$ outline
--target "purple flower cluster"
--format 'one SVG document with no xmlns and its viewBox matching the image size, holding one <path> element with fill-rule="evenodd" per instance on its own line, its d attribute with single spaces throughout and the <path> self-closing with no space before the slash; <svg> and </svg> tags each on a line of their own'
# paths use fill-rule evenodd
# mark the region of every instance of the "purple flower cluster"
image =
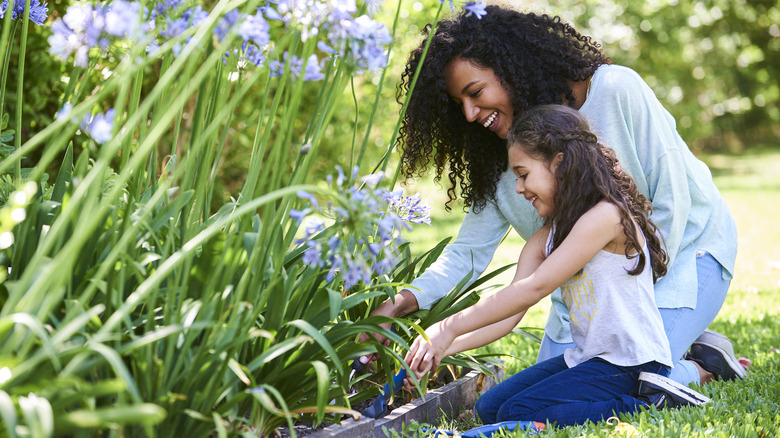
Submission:
<svg viewBox="0 0 780 438">
<path fill-rule="evenodd" d="M 48 10 L 46 1 L 42 3 L 38 0 L 31 0 L 30 5 L 29 18 L 35 25 L 42 26 L 47 17 Z M 17 19 L 23 17 L 25 5 L 25 0 L 15 0 L 13 9 L 11 15 L 11 19 Z M 4 18 L 8 5 L 8 0 L 3 0 L 0 6 L 0 18 Z"/>
<path fill-rule="evenodd" d="M 377 22 L 366 15 L 362 15 L 356 18 L 343 18 L 328 27 L 328 39 L 333 48 L 333 52 L 349 60 L 356 68 L 358 72 L 369 71 L 378 71 L 386 66 L 387 58 L 385 51 L 386 45 L 390 43 L 392 39 L 383 24 Z"/>
<path fill-rule="evenodd" d="M 353 17 L 358 11 L 354 0 L 333 0 L 329 1 L 315 0 L 279 0 L 277 6 L 283 21 L 289 24 L 300 26 L 302 40 L 305 41 L 318 35 L 325 35 L 326 38 L 318 43 L 318 48 L 331 55 L 338 55 L 349 61 L 359 73 L 365 70 L 378 71 L 386 66 L 386 46 L 391 40 L 387 29 L 367 15 Z"/>
<path fill-rule="evenodd" d="M 97 143 L 102 144 L 112 139 L 113 121 L 115 114 L 114 109 L 108 109 L 105 113 L 89 114 L 85 115 L 81 121 L 75 118 L 69 119 L 74 123 L 79 123 L 81 129 L 93 138 Z M 72 103 L 66 102 L 61 110 L 55 116 L 57 120 L 62 120 L 68 117 L 72 109 Z"/>
<path fill-rule="evenodd" d="M 283 61 L 272 61 L 269 63 L 270 73 L 272 77 L 281 77 L 284 72 L 285 63 L 289 62 L 291 72 L 293 79 L 297 79 L 301 77 L 305 81 L 318 81 L 323 79 L 324 77 L 320 63 L 316 55 L 312 54 L 308 59 L 305 66 L 303 60 L 294 55 L 290 57 L 287 51 L 283 55 Z"/>
<path fill-rule="evenodd" d="M 355 0 L 337 0 L 329 2 L 326 6 L 323 2 L 316 0 L 290 0 L 286 6 L 290 9 L 288 16 L 295 19 L 304 26 L 304 38 L 309 34 L 317 34 L 322 31 L 327 35 L 326 42 L 321 40 L 317 47 L 326 53 L 342 57 L 350 62 L 358 72 L 380 70 L 386 66 L 387 59 L 385 51 L 387 45 L 391 40 L 389 33 L 384 26 L 366 15 L 354 17 L 357 12 Z M 300 11 L 302 7 L 311 8 L 319 13 L 307 16 Z"/>
<path fill-rule="evenodd" d="M 428 202 L 423 200 L 418 192 L 412 196 L 404 196 L 399 192 L 393 194 L 388 200 L 389 205 L 393 208 L 398 216 L 405 221 L 418 224 L 425 223 L 431 225 L 431 220 L 430 215 L 431 211 L 431 207 Z"/>
<path fill-rule="evenodd" d="M 224 61 L 230 58 L 260 66 L 266 63 L 266 53 L 271 44 L 269 21 L 278 21 L 300 28 L 302 40 L 314 37 L 320 38 L 318 48 L 329 55 L 340 56 L 349 62 L 358 72 L 382 70 L 387 64 L 386 46 L 392 40 L 385 26 L 366 15 L 355 17 L 358 11 L 354 0 L 269 0 L 252 15 L 243 15 L 236 9 L 227 13 L 215 24 L 214 33 L 218 41 L 223 41 L 230 32 L 234 32 L 241 40 L 240 46 L 226 51 Z M 137 1 L 115 0 L 104 6 L 94 6 L 88 3 L 79 3 L 69 7 L 65 15 L 52 24 L 52 34 L 49 38 L 50 52 L 64 61 L 74 55 L 74 65 L 87 67 L 90 51 L 96 48 L 105 50 L 113 40 L 127 38 L 136 43 L 146 45 L 148 53 L 154 54 L 165 42 L 173 39 L 177 41 L 172 48 L 174 56 L 178 56 L 189 39 L 181 40 L 184 32 L 205 22 L 209 14 L 199 5 L 190 7 L 190 2 L 183 0 L 156 0 L 146 9 Z M 314 57 L 300 59 L 294 54 L 284 52 L 281 59 L 268 64 L 274 75 L 280 75 L 285 64 L 289 64 L 293 78 L 314 81 L 323 79 L 322 66 L 324 61 Z M 39 0 L 32 0 L 31 19 L 40 24 L 46 17 L 46 4 L 41 5 Z M 20 8 L 15 3 L 14 14 Z"/>
<path fill-rule="evenodd" d="M 101 113 L 86 116 L 81 124 L 81 128 L 91 136 L 97 143 L 101 144 L 107 142 L 112 138 L 112 134 L 114 113 L 114 109 L 109 109 L 105 114 Z"/>
<path fill-rule="evenodd" d="M 89 4 L 81 4 L 68 7 L 65 15 L 60 19 L 55 20 L 52 26 L 52 35 L 47 38 L 50 46 L 49 52 L 65 61 L 74 53 L 74 65 L 81 67 L 87 67 L 89 51 L 94 48 L 106 49 L 112 39 L 138 38 L 141 33 L 140 18 L 141 8 L 139 3 L 122 0 L 115 0 L 106 6 L 93 6 Z"/>
<path fill-rule="evenodd" d="M 266 61 L 265 53 L 270 41 L 270 26 L 267 20 L 281 20 L 282 18 L 276 10 L 269 6 L 258 7 L 256 15 L 241 16 L 237 9 L 229 12 L 218 22 L 214 33 L 221 42 L 232 29 L 242 40 L 241 47 L 225 52 L 224 62 L 227 63 L 227 58 L 235 55 L 239 61 L 245 61 L 259 67 Z"/>
<path fill-rule="evenodd" d="M 187 7 L 183 0 L 162 0 L 154 6 L 150 14 L 146 25 L 149 30 L 158 30 L 159 38 L 148 45 L 147 50 L 148 53 L 153 54 L 157 51 L 162 43 L 168 40 L 177 38 L 189 28 L 201 25 L 208 17 L 208 12 L 204 11 L 201 5 L 191 7 Z M 187 38 L 184 42 L 180 42 L 174 45 L 172 49 L 174 56 L 178 56 L 186 43 L 192 38 Z"/>
<path fill-rule="evenodd" d="M 401 241 L 401 230 L 411 228 L 405 221 L 411 219 L 418 223 L 430 223 L 430 219 L 425 217 L 418 194 L 411 201 L 398 194 L 376 187 L 383 175 L 371 175 L 358 179 L 358 169 L 354 168 L 350 180 L 363 184 L 347 187 L 347 178 L 341 168 L 337 167 L 338 175 L 335 179 L 329 175 L 328 182 L 338 194 L 336 200 L 325 207 L 320 207 L 315 197 L 305 192 L 299 192 L 297 196 L 308 201 L 307 207 L 301 210 L 293 210 L 289 215 L 300 224 L 306 219 L 305 236 L 295 242 L 304 246 L 303 263 L 319 269 L 327 269 L 326 281 L 332 281 L 340 274 L 345 288 L 349 289 L 361 282 L 368 284 L 376 277 L 389 274 L 397 262 L 398 256 L 397 247 Z M 327 227 L 314 214 L 331 218 L 332 225 Z M 403 212 L 396 207 L 392 204 L 407 206 Z"/>
</svg>

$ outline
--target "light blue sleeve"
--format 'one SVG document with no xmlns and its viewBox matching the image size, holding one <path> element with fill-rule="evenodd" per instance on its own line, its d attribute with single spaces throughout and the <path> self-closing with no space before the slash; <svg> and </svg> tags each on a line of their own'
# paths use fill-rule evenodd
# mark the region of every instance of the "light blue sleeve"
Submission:
<svg viewBox="0 0 780 438">
<path fill-rule="evenodd" d="M 684 155 L 688 148 L 677 133 L 674 119 L 666 110 L 646 83 L 634 71 L 624 67 L 610 66 L 598 78 L 598 84 L 592 89 L 590 106 L 587 102 L 583 107 L 600 139 L 615 151 L 620 162 L 626 172 L 634 178 L 640 191 L 652 202 L 653 208 L 652 218 L 662 234 L 670 260 L 670 266 L 680 250 L 691 207 L 691 200 Z"/>
<path fill-rule="evenodd" d="M 692 215 L 694 204 L 691 193 L 700 193 L 699 187 L 706 179 L 701 173 L 708 173 L 695 158 L 677 132 L 674 119 L 639 75 L 629 68 L 618 66 L 601 66 L 592 80 L 591 92 L 581 110 L 591 120 L 591 126 L 605 144 L 614 150 L 623 168 L 635 181 L 641 193 L 651 201 L 653 208 L 652 219 L 658 227 L 669 257 L 668 272 L 655 286 L 657 307 L 673 308 L 684 307 L 696 308 L 697 284 L 695 272 L 695 249 L 690 238 L 706 223 L 707 217 L 701 218 L 701 225 Z"/>
<path fill-rule="evenodd" d="M 469 284 L 476 280 L 485 270 L 491 261 L 496 249 L 509 229 L 509 223 L 493 202 L 488 202 L 485 208 L 476 213 L 469 211 L 464 218 L 457 237 L 452 243 L 448 245 L 437 260 L 422 275 L 412 282 L 410 290 L 417 300 L 419 308 L 428 309 L 436 302 L 448 293 L 467 275 L 472 275 Z"/>
</svg>

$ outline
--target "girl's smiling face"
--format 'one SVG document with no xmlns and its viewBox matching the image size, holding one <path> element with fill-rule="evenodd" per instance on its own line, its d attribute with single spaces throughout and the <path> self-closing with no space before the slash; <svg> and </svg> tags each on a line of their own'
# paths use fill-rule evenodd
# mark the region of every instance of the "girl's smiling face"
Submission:
<svg viewBox="0 0 780 438">
<path fill-rule="evenodd" d="M 509 93 L 502 85 L 500 80 L 491 68 L 482 68 L 467 60 L 456 58 L 448 64 L 445 70 L 445 78 L 448 92 L 453 100 L 460 105 L 463 113 L 467 121 L 478 123 L 493 132 L 501 138 L 506 140 L 513 121 L 513 109 Z"/>
<path fill-rule="evenodd" d="M 549 163 L 531 156 L 519 145 L 511 145 L 508 151 L 509 165 L 517 177 L 516 192 L 526 198 L 537 211 L 540 217 L 550 217 L 555 211 L 554 197 L 557 189 L 555 177 L 555 171 L 564 156 L 560 152 Z"/>
</svg>

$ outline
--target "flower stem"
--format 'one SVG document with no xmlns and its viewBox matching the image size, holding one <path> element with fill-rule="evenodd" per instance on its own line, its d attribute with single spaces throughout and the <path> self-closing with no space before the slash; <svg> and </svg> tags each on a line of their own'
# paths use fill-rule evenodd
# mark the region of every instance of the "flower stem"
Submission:
<svg viewBox="0 0 780 438">
<path fill-rule="evenodd" d="M 6 84 L 8 73 L 8 68 L 10 61 L 10 54 L 13 43 L 17 21 L 13 21 L 11 25 L 10 32 L 6 41 L 6 49 L 3 54 L 2 67 L 2 77 L 0 80 L 0 120 L 2 120 L 4 113 L 4 104 Z"/>
<path fill-rule="evenodd" d="M 27 35 L 29 24 L 30 4 L 31 0 L 25 0 L 25 5 L 23 17 L 19 53 L 19 59 L 17 85 L 16 120 L 16 130 L 14 140 L 15 150 L 21 149 L 22 116 L 23 100 L 24 67 L 26 51 Z M 15 174 L 14 178 L 17 184 L 21 184 L 21 159 L 15 163 Z"/>
</svg>

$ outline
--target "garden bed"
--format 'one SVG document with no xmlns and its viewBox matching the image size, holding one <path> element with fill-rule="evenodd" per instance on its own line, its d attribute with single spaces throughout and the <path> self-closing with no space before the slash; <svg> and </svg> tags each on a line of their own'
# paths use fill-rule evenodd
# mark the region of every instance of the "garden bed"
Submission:
<svg viewBox="0 0 780 438">
<path fill-rule="evenodd" d="M 314 433 L 307 435 L 308 438 L 382 438 L 386 436 L 385 429 L 400 431 L 404 425 L 414 421 L 421 423 L 437 423 L 440 417 L 453 418 L 466 409 L 471 409 L 480 396 L 503 379 L 503 369 L 498 367 L 493 368 L 494 377 L 488 376 L 478 371 L 471 371 L 463 377 L 436 389 L 431 390 L 423 397 L 394 409 L 383 418 L 375 419 L 364 417 L 356 421 L 350 418 L 345 420 L 339 425 L 332 425 Z"/>
</svg>

